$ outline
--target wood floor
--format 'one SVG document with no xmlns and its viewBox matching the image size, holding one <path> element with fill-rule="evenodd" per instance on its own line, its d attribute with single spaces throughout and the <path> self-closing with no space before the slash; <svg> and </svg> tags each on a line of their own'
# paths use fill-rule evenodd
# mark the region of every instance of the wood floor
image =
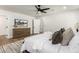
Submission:
<svg viewBox="0 0 79 59">
<path fill-rule="evenodd" d="M 0 46 L 3 45 L 15 42 L 23 39 L 24 38 L 12 39 L 8 39 L 4 36 L 0 36 Z"/>
<path fill-rule="evenodd" d="M 21 52 L 22 45 L 24 41 L 25 40 L 18 40 L 18 41 L 11 43 L 3 45 L 0 46 L 0 53 L 21 53 L 22 51 Z"/>
</svg>

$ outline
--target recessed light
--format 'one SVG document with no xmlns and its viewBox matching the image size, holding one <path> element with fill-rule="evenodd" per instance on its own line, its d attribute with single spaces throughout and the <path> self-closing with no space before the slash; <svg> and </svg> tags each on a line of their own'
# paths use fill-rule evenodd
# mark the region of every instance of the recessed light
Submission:
<svg viewBox="0 0 79 59">
<path fill-rule="evenodd" d="M 67 7 L 65 6 L 62 8 L 67 9 Z"/>
</svg>

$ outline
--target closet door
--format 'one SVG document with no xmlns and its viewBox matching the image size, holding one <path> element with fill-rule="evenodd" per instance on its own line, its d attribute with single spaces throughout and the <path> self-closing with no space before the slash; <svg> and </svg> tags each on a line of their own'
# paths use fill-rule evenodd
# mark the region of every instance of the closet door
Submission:
<svg viewBox="0 0 79 59">
<path fill-rule="evenodd" d="M 0 35 L 6 35 L 6 18 L 4 16 L 0 16 Z"/>
<path fill-rule="evenodd" d="M 40 33 L 40 20 L 39 19 L 35 19 L 34 22 L 34 33 Z"/>
</svg>

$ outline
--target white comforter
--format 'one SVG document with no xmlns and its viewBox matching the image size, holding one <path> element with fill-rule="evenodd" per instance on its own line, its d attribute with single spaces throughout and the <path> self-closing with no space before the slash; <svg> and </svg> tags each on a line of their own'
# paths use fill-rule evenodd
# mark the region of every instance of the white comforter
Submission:
<svg viewBox="0 0 79 59">
<path fill-rule="evenodd" d="M 61 44 L 52 45 L 54 44 L 50 43 L 52 42 L 48 40 L 52 37 L 52 33 L 50 32 L 45 32 L 45 33 L 33 36 L 26 38 L 25 37 L 25 41 L 23 45 L 22 46 L 21 51 L 26 50 L 30 51 L 28 52 L 37 53 L 68 53 L 79 52 L 79 37 L 77 36 L 79 36 L 77 33 L 70 43 L 69 46 L 61 46 Z"/>
</svg>

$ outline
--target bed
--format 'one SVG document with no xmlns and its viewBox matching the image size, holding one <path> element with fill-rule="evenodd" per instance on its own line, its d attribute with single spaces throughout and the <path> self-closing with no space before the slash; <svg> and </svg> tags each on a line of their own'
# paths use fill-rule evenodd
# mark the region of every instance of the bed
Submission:
<svg viewBox="0 0 79 59">
<path fill-rule="evenodd" d="M 52 44 L 50 40 L 49 40 L 52 36 L 52 32 L 46 32 L 42 34 L 41 34 L 28 37 L 24 39 L 24 44 L 22 44 L 21 51 L 21 52 L 25 50 L 26 50 L 32 53 L 79 53 L 79 33 L 75 33 L 75 35 L 70 42 L 68 46 L 63 46 L 60 44 Z"/>
</svg>

